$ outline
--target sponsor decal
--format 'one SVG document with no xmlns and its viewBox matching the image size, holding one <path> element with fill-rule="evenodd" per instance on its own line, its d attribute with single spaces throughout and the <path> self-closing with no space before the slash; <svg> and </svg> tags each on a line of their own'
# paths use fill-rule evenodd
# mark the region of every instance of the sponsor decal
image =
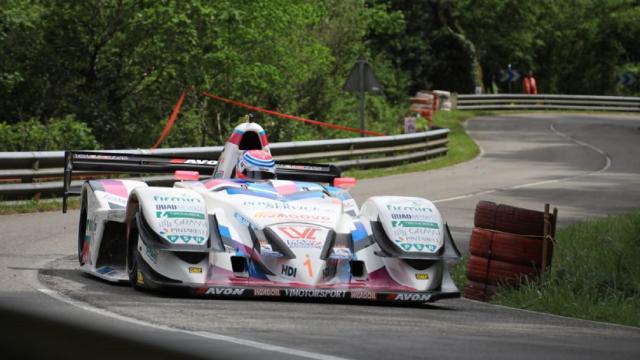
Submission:
<svg viewBox="0 0 640 360">
<path fill-rule="evenodd" d="M 280 291 L 279 289 L 271 288 L 257 288 L 253 290 L 254 292 L 254 296 L 264 296 L 279 297 L 280 295 Z"/>
<path fill-rule="evenodd" d="M 353 299 L 376 300 L 377 299 L 376 294 L 375 292 L 369 291 L 354 291 L 350 293 L 350 298 Z"/>
<path fill-rule="evenodd" d="M 400 229 L 395 229 L 394 233 L 397 238 L 394 242 L 401 243 L 407 243 L 427 245 L 428 244 L 435 244 L 439 243 L 440 235 L 440 231 L 438 230 L 427 229 L 427 231 L 421 232 L 408 231 L 402 228 Z"/>
<path fill-rule="evenodd" d="M 260 211 L 255 213 L 255 218 L 267 218 L 276 220 L 281 221 L 306 221 L 322 223 L 331 223 L 333 219 L 329 216 L 309 214 L 303 214 L 282 212 L 270 211 Z"/>
<path fill-rule="evenodd" d="M 394 219 L 398 220 L 399 219 L 412 219 L 411 215 L 410 214 L 398 213 L 391 213 L 391 218 Z"/>
<path fill-rule="evenodd" d="M 284 226 L 279 226 L 281 227 L 277 227 L 279 231 L 283 232 L 285 235 L 291 239 L 317 240 L 315 236 L 316 232 L 322 229 L 311 227 Z"/>
<path fill-rule="evenodd" d="M 304 240 L 294 240 L 286 239 L 287 246 L 293 249 L 311 249 L 309 248 L 317 249 L 321 248 L 321 243 L 319 242 Z"/>
<path fill-rule="evenodd" d="M 305 226 L 285 225 L 283 226 L 277 226 L 273 228 L 287 244 L 291 248 L 312 248 L 317 249 L 321 248 L 328 230 L 312 226 Z"/>
<path fill-rule="evenodd" d="M 202 236 L 206 237 L 208 234 L 208 230 L 206 229 L 189 228 L 175 227 L 171 227 L 167 228 L 162 228 L 159 232 L 160 235 L 167 236 L 175 233 L 176 234 L 189 234 L 195 236 Z"/>
<path fill-rule="evenodd" d="M 201 267 L 189 267 L 189 273 L 201 274 L 203 271 Z"/>
<path fill-rule="evenodd" d="M 429 274 L 427 273 L 416 273 L 415 276 L 417 280 L 428 280 L 429 278 Z"/>
<path fill-rule="evenodd" d="M 183 163 L 187 164 L 206 165 L 211 165 L 215 166 L 217 161 L 213 160 L 194 159 L 188 159 Z"/>
<path fill-rule="evenodd" d="M 273 250 L 271 245 L 262 241 L 260 241 L 260 253 L 262 256 L 277 257 L 281 257 L 284 255 L 278 251 Z"/>
<path fill-rule="evenodd" d="M 404 227 L 413 228 L 417 227 L 418 228 L 422 228 L 439 229 L 439 227 L 438 223 L 433 222 L 421 221 L 392 221 L 391 223 L 392 227 Z"/>
<path fill-rule="evenodd" d="M 356 216 L 357 216 L 358 211 L 358 207 L 356 202 L 352 199 L 350 199 L 342 201 L 343 207 L 345 213 L 348 213 L 355 217 Z"/>
<path fill-rule="evenodd" d="M 303 264 L 306 268 L 307 268 L 309 277 L 313 277 L 313 273 L 312 264 L 310 257 L 307 253 L 305 257 L 307 257 L 306 258 Z"/>
<path fill-rule="evenodd" d="M 404 227 L 402 228 L 395 228 L 394 231 L 396 234 L 407 237 L 414 236 L 418 238 L 433 236 L 439 237 L 440 233 L 439 229 L 428 228 L 422 227 L 423 228 L 417 227 Z"/>
<path fill-rule="evenodd" d="M 429 300 L 431 296 L 430 294 L 426 294 L 404 293 L 399 293 L 395 296 L 394 300 L 399 301 L 425 301 L 423 302 L 429 301 Z"/>
<path fill-rule="evenodd" d="M 243 225 L 248 227 L 251 226 L 251 223 L 243 216 L 239 213 L 238 212 L 234 213 L 234 217 L 237 221 Z"/>
<path fill-rule="evenodd" d="M 181 241 L 187 244 L 192 241 L 193 241 L 198 244 L 202 244 L 206 239 L 206 238 L 202 236 L 182 235 L 167 235 L 166 237 L 168 241 L 175 244 L 176 242 Z"/>
<path fill-rule="evenodd" d="M 197 212 L 204 212 L 205 208 L 203 204 L 195 203 L 181 203 L 177 204 L 156 204 L 156 210 L 174 210 L 178 211 Z"/>
<path fill-rule="evenodd" d="M 127 201 L 127 198 L 104 192 L 101 192 L 101 198 L 104 200 L 122 205 L 126 205 Z"/>
<path fill-rule="evenodd" d="M 74 158 L 81 159 L 94 159 L 115 160 L 128 160 L 129 158 L 128 156 L 108 155 L 104 155 L 84 154 L 73 154 Z"/>
<path fill-rule="evenodd" d="M 188 234 L 196 236 L 203 236 L 207 237 L 209 233 L 208 223 L 202 219 L 180 218 L 163 218 L 157 220 L 156 224 L 159 229 L 159 234 L 164 236 L 174 234 Z"/>
<path fill-rule="evenodd" d="M 340 290 L 318 289 L 284 289 L 285 296 L 292 297 L 304 297 L 327 298 L 345 298 L 347 291 L 345 290 Z"/>
<path fill-rule="evenodd" d="M 400 243 L 400 246 L 406 251 L 411 251 L 414 247 L 417 251 L 421 251 L 425 250 L 429 252 L 435 252 L 437 248 L 437 246 L 436 245 L 426 244 L 416 244 L 404 243 Z"/>
<path fill-rule="evenodd" d="M 335 247 L 332 251 L 331 255 L 329 257 L 333 259 L 349 259 L 352 257 L 352 253 L 350 249 L 343 247 Z"/>
<path fill-rule="evenodd" d="M 103 275 L 108 274 L 114 271 L 114 269 L 110 267 L 106 266 L 98 269 L 97 272 L 98 273 Z"/>
<path fill-rule="evenodd" d="M 292 277 L 295 278 L 297 273 L 297 268 L 287 265 L 282 265 L 282 267 L 281 274 L 288 277 Z"/>
<path fill-rule="evenodd" d="M 202 203 L 202 200 L 200 198 L 181 196 L 167 196 L 155 195 L 153 199 L 157 202 L 181 203 Z"/>
<path fill-rule="evenodd" d="M 204 220 L 206 216 L 202 213 L 182 211 L 156 211 L 156 217 L 159 218 L 176 218 L 197 219 Z"/>
<path fill-rule="evenodd" d="M 145 253 L 150 260 L 155 264 L 157 264 L 158 252 L 159 254 L 158 250 L 148 247 L 146 247 L 145 252 Z"/>
<path fill-rule="evenodd" d="M 177 205 L 173 204 L 156 204 L 155 206 L 156 210 L 176 210 L 178 209 Z"/>
<path fill-rule="evenodd" d="M 205 295 L 225 295 L 238 296 L 242 296 L 245 292 L 246 289 L 223 288 L 222 288 L 210 288 L 206 291 Z"/>
<path fill-rule="evenodd" d="M 190 227 L 198 227 L 206 229 L 208 228 L 207 223 L 201 219 L 185 218 L 178 218 L 170 220 L 171 224 L 176 225 Z"/>
<path fill-rule="evenodd" d="M 387 209 L 390 211 L 411 212 L 411 213 L 415 212 L 420 213 L 431 213 L 434 211 L 430 207 L 420 206 L 423 205 L 419 202 L 410 202 L 409 205 L 390 204 L 386 205 Z"/>
<path fill-rule="evenodd" d="M 395 244 L 405 251 L 434 252 L 439 248 L 441 236 L 441 231 L 438 219 L 431 219 L 435 221 L 415 220 L 425 218 L 412 213 L 405 216 L 401 213 L 397 214 L 390 214 L 397 220 L 391 220 L 392 233 Z M 407 220 L 409 218 L 412 220 Z"/>
<path fill-rule="evenodd" d="M 258 209 L 269 209 L 282 210 L 305 211 L 309 211 L 314 212 L 321 211 L 319 207 L 302 203 L 292 203 L 288 202 L 256 200 L 257 201 L 244 201 L 242 204 L 243 207 Z"/>
</svg>

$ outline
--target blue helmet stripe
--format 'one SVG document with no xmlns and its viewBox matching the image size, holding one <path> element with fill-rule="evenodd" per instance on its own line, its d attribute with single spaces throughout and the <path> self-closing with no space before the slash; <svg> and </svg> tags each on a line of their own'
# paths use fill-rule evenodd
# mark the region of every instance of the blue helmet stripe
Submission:
<svg viewBox="0 0 640 360">
<path fill-rule="evenodd" d="M 275 162 L 273 159 L 269 160 L 262 160 L 254 158 L 250 156 L 246 156 L 249 154 L 245 154 L 243 158 L 248 164 L 259 167 L 273 167 L 275 166 Z"/>
</svg>

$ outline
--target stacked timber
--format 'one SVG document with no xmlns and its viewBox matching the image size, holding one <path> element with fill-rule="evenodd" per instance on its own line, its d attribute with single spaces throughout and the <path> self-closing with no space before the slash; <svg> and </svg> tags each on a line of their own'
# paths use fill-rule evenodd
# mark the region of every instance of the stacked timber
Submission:
<svg viewBox="0 0 640 360">
<path fill-rule="evenodd" d="M 544 212 L 526 209 L 481 200 L 476 206 L 474 218 L 474 228 L 471 235 L 470 244 L 470 256 L 468 260 L 466 272 L 467 280 L 464 287 L 464 296 L 471 299 L 487 301 L 495 295 L 497 283 L 516 286 L 524 280 L 537 278 L 550 267 L 553 253 L 553 239 L 555 235 L 555 227 L 557 215 L 557 209 L 550 215 L 548 203 Z"/>
</svg>

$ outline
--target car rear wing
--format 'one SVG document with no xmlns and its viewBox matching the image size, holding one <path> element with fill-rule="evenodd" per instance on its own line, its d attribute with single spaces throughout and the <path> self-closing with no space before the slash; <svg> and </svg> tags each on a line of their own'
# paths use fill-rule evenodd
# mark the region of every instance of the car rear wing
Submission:
<svg viewBox="0 0 640 360">
<path fill-rule="evenodd" d="M 71 190 L 72 171 L 85 171 L 93 173 L 127 173 L 131 174 L 160 173 L 174 173 L 178 171 L 196 171 L 200 174 L 213 174 L 217 164 L 217 160 L 175 157 L 152 155 L 89 151 L 66 151 L 64 161 L 63 196 L 63 212 L 67 211 L 67 197 L 74 195 L 80 195 L 80 190 Z M 341 174 L 340 169 L 333 165 L 282 162 L 276 161 L 276 175 L 278 179 L 283 180 L 318 182 L 333 184 L 334 179 L 339 178 Z"/>
</svg>

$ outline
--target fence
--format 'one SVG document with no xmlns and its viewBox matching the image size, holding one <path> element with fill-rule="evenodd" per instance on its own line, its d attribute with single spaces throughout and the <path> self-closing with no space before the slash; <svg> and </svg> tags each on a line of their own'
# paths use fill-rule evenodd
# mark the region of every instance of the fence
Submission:
<svg viewBox="0 0 640 360">
<path fill-rule="evenodd" d="M 447 154 L 449 129 L 438 129 L 430 131 L 412 134 L 374 137 L 311 141 L 274 143 L 269 146 L 276 160 L 302 162 L 330 162 L 343 170 L 353 168 L 393 165 L 405 161 L 420 161 Z M 4 200 L 20 198 L 28 198 L 37 195 L 62 195 L 64 151 L 48 151 L 46 152 L 0 152 L 0 199 Z M 222 150 L 222 146 L 211 147 L 177 148 L 151 150 L 118 150 L 113 152 L 137 154 L 152 154 L 199 159 L 217 159 Z M 172 180 L 172 176 L 152 176 L 143 179 L 151 184 L 164 184 Z M 73 181 L 72 186 L 80 185 L 81 181 Z"/>
<path fill-rule="evenodd" d="M 535 95 L 513 94 L 488 94 L 486 95 L 458 95 L 454 107 L 459 110 L 585 110 L 608 111 L 633 112 L 640 112 L 640 97 L 591 96 L 583 95 Z"/>
</svg>

